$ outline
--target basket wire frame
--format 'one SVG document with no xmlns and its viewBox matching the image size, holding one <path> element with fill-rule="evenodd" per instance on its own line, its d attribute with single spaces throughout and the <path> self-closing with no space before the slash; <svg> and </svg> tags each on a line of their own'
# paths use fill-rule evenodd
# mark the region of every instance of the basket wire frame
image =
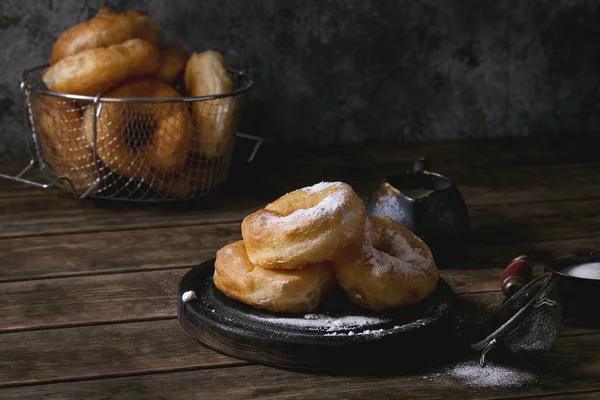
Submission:
<svg viewBox="0 0 600 400">
<path fill-rule="evenodd" d="M 15 176 L 0 174 L 1 177 L 43 188 L 56 187 L 69 191 L 80 198 L 97 198 L 118 200 L 154 202 L 188 200 L 204 196 L 226 181 L 237 136 L 257 141 L 254 150 L 248 161 L 252 161 L 264 139 L 236 132 L 245 94 L 251 89 L 252 81 L 245 72 L 229 70 L 233 88 L 232 92 L 220 95 L 196 97 L 150 98 L 109 98 L 99 94 L 94 97 L 57 93 L 46 90 L 41 77 L 43 66 L 24 71 L 21 84 L 26 140 L 32 158 L 27 166 Z M 38 164 L 47 183 L 31 181 L 23 176 Z"/>
</svg>

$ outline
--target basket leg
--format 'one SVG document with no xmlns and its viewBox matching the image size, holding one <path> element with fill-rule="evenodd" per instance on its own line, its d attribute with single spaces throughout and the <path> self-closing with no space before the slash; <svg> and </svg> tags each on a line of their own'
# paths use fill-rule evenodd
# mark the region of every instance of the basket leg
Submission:
<svg viewBox="0 0 600 400">
<path fill-rule="evenodd" d="M 35 166 L 37 162 L 33 159 L 31 159 L 27 166 L 22 169 L 18 174 L 14 175 L 9 175 L 0 173 L 0 178 L 11 180 L 17 182 L 27 184 L 36 187 L 45 189 L 50 188 L 56 186 L 58 182 L 62 181 L 66 181 L 68 187 L 70 191 L 73 195 L 77 195 L 75 188 L 71 179 L 65 176 L 58 176 L 53 180 L 47 183 L 40 182 L 29 179 L 23 178 L 23 174 L 24 175 Z M 99 183 L 97 182 L 88 190 L 88 192 Z"/>
<path fill-rule="evenodd" d="M 24 168 L 17 174 L 13 176 L 14 175 L 0 174 L 0 178 L 11 180 L 22 183 L 28 184 L 36 187 L 45 188 L 43 189 L 53 186 L 52 184 L 48 183 L 42 183 L 27 179 L 21 177 L 28 172 L 36 163 L 35 159 L 31 159 L 28 165 Z"/>
<path fill-rule="evenodd" d="M 80 199 L 84 199 L 90 195 L 98 186 L 100 182 L 100 178 L 97 178 L 94 182 L 84 193 L 79 196 Z"/>
</svg>

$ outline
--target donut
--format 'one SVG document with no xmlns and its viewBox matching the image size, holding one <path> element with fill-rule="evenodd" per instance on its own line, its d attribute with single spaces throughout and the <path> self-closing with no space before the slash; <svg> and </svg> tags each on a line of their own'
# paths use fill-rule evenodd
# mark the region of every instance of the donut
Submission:
<svg viewBox="0 0 600 400">
<path fill-rule="evenodd" d="M 366 211 L 362 201 L 349 185 L 341 182 L 322 182 L 318 184 L 288 193 L 261 209 L 247 216 L 242 222 L 241 229 L 250 261 L 256 266 L 277 269 L 300 268 L 308 264 L 317 263 L 329 259 L 341 249 L 351 244 L 360 238 L 364 227 Z"/>
<path fill-rule="evenodd" d="M 187 52 L 180 44 L 168 44 L 160 50 L 160 68 L 156 75 L 157 79 L 168 84 L 171 84 L 177 80 L 183 73 L 189 57 Z"/>
<path fill-rule="evenodd" d="M 213 158 L 221 156 L 230 148 L 235 137 L 235 106 L 234 97 L 223 97 L 217 99 L 197 101 L 192 103 L 192 109 L 196 130 L 196 141 L 195 148 L 197 153 L 206 158 Z M 232 91 L 232 82 L 227 70 L 224 58 L 221 53 L 209 50 L 201 53 L 193 53 L 187 62 L 184 73 L 184 85 L 188 96 L 196 97 L 225 94 Z"/>
<path fill-rule="evenodd" d="M 32 105 L 35 111 L 31 114 L 35 117 L 34 122 L 43 154 L 56 175 L 68 178 L 72 183 L 75 190 L 79 193 L 85 192 L 96 180 L 99 172 L 103 169 L 101 165 L 95 166 L 93 150 L 86 140 L 82 127 L 82 111 L 76 102 L 58 97 L 44 96 L 37 96 Z M 97 187 L 94 192 L 101 188 Z"/>
<path fill-rule="evenodd" d="M 314 311 L 319 305 L 324 297 L 335 285 L 333 269 L 329 263 L 320 263 L 300 269 L 274 270 L 255 267 L 248 258 L 243 240 L 222 247 L 217 253 L 213 278 L 214 284 L 222 293 L 231 298 L 251 306 L 275 312 L 306 313 Z"/>
<path fill-rule="evenodd" d="M 160 43 L 160 33 L 155 23 L 143 12 L 139 10 L 134 10 L 119 14 L 113 9 L 109 7 L 100 7 L 96 15 L 88 21 L 78 24 L 63 32 L 54 43 L 50 60 L 50 66 L 66 57 L 87 50 L 119 44 L 131 39 L 142 39 L 157 47 Z"/>
<path fill-rule="evenodd" d="M 378 311 L 415 305 L 421 302 L 434 292 L 439 275 L 431 252 L 427 245 L 404 226 L 385 216 L 368 215 L 362 240 L 338 253 L 333 259 L 337 281 L 351 301 L 365 308 Z"/>
<path fill-rule="evenodd" d="M 142 103 L 122 103 L 104 102 L 100 114 L 97 118 L 96 137 L 96 153 L 111 170 L 123 176 L 140 180 L 149 175 L 157 173 L 169 173 L 184 166 L 193 132 L 191 117 L 186 105 L 180 102 Z M 142 79 L 128 82 L 106 93 L 106 97 L 113 98 L 179 98 L 180 94 L 170 86 L 154 79 Z M 94 137 L 93 124 L 94 112 L 93 107 L 89 106 L 84 114 L 84 123 L 86 136 L 89 143 L 93 145 Z"/>
<path fill-rule="evenodd" d="M 141 39 L 132 39 L 119 44 L 86 50 L 73 55 L 68 56 L 51 66 L 43 73 L 42 78 L 44 82 L 50 90 L 63 93 L 92 96 L 103 93 L 127 79 L 147 75 L 154 75 L 159 69 L 159 51 L 150 43 Z"/>
</svg>

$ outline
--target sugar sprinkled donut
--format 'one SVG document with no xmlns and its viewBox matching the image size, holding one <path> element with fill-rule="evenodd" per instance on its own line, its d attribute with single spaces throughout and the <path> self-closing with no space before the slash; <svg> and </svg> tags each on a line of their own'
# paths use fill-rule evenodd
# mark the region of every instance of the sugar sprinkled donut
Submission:
<svg viewBox="0 0 600 400">
<path fill-rule="evenodd" d="M 218 250 L 215 262 L 214 283 L 219 290 L 229 297 L 257 308 L 261 308 L 276 312 L 305 313 L 314 311 L 319 305 L 324 297 L 335 285 L 333 269 L 329 264 L 321 263 L 300 269 L 277 270 L 260 268 L 253 265 L 248 258 L 243 241 L 237 241 Z"/>
<path fill-rule="evenodd" d="M 135 38 L 147 41 L 157 48 L 160 43 L 160 33 L 155 23 L 149 18 L 147 14 L 139 10 L 133 10 L 123 13 L 118 13 L 110 7 L 100 7 L 96 15 L 89 20 L 76 25 L 63 32 L 54 43 L 50 60 L 50 66 L 66 57 L 87 50 L 115 45 Z"/>
<path fill-rule="evenodd" d="M 351 244 L 361 237 L 366 214 L 363 202 L 349 185 L 341 182 L 322 182 L 318 184 L 290 192 L 256 212 L 248 216 L 243 220 L 241 229 L 250 261 L 255 265 L 266 268 L 300 268 L 307 264 L 320 262 L 331 258 L 338 250 Z"/>
<path fill-rule="evenodd" d="M 62 93 L 93 96 L 104 92 L 128 79 L 139 77 L 146 75 L 153 75 L 159 70 L 159 51 L 150 43 L 141 39 L 132 39 L 119 44 L 86 50 L 64 58 L 47 69 L 46 69 L 41 78 L 50 90 Z"/>
<path fill-rule="evenodd" d="M 425 243 L 404 226 L 387 217 L 368 215 L 362 241 L 337 254 L 333 260 L 337 280 L 349 299 L 363 307 L 379 311 L 400 307 L 412 306 L 421 302 L 435 291 L 439 275 L 431 252 Z"/>
</svg>

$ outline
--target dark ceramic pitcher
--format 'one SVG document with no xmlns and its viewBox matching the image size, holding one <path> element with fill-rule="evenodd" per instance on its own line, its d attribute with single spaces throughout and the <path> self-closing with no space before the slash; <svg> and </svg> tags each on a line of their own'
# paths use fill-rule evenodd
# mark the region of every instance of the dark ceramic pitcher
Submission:
<svg viewBox="0 0 600 400">
<path fill-rule="evenodd" d="M 447 178 L 441 175 L 430 171 L 429 162 L 422 158 L 414 162 L 412 171 L 388 176 L 372 195 L 367 204 L 367 212 L 371 214 L 388 216 L 405 226 L 422 239 L 430 247 L 438 264 L 443 264 L 454 259 L 465 252 L 469 224 L 469 217 L 467 207 L 463 198 L 455 185 Z"/>
</svg>

